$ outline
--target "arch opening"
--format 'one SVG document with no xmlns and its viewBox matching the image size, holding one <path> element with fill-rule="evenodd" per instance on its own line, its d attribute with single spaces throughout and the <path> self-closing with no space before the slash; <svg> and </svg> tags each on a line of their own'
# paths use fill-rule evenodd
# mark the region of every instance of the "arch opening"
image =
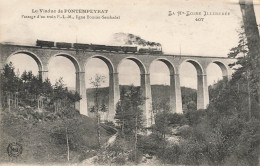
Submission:
<svg viewBox="0 0 260 166">
<path fill-rule="evenodd" d="M 34 54 L 29 52 L 20 51 L 15 53 L 14 53 L 8 57 L 5 63 L 7 64 L 11 62 L 12 62 L 15 69 L 16 74 L 20 75 L 25 71 L 29 72 L 30 70 L 35 76 L 39 74 L 39 71 L 43 70 L 42 69 L 42 64 L 38 57 Z"/>
<path fill-rule="evenodd" d="M 97 97 L 98 97 L 98 106 L 105 105 L 108 109 L 110 104 L 112 104 L 108 101 L 113 99 L 111 99 L 111 91 L 109 90 L 110 86 L 110 73 L 113 73 L 113 67 L 111 62 L 107 59 L 101 56 L 93 56 L 88 59 L 85 64 L 86 92 L 87 96 L 88 114 L 91 117 L 96 117 L 95 113 L 91 112 L 91 110 L 95 105 L 95 89 L 92 84 L 91 86 L 90 79 L 95 79 L 96 75 L 102 76 L 103 77 L 104 75 L 104 82 L 101 83 L 99 88 L 98 90 L 99 92 Z M 107 112 L 102 112 L 100 113 L 100 117 L 101 121 L 108 120 L 109 110 L 105 111 Z"/>
<path fill-rule="evenodd" d="M 219 65 L 217 66 L 221 69 L 222 73 L 222 76 L 223 78 L 228 76 L 228 70 L 226 66 L 221 62 L 217 61 L 212 62 L 217 65 Z"/>
<path fill-rule="evenodd" d="M 135 62 L 135 64 L 139 67 L 140 71 L 140 74 L 144 74 L 147 73 L 144 65 L 140 60 L 134 57 L 127 57 L 123 59 L 122 58 L 121 62 L 120 62 L 118 67 L 122 66 L 121 65 L 121 63 L 122 63 L 126 60 L 131 60 L 129 61 Z"/>
<path fill-rule="evenodd" d="M 153 124 L 153 116 L 151 112 L 152 108 L 151 106 L 152 102 L 151 88 L 150 83 L 150 74 L 148 73 L 147 72 L 145 67 L 143 63 L 139 60 L 137 58 L 127 57 L 121 61 L 118 67 L 119 75 L 119 84 L 128 85 L 132 84 L 135 86 L 139 86 L 143 97 L 147 98 L 142 106 L 142 110 L 144 111 L 143 116 L 144 114 L 145 122 L 147 127 Z M 132 77 L 129 82 L 129 76 Z M 127 81 L 127 82 L 124 81 L 128 80 Z"/>
<path fill-rule="evenodd" d="M 64 57 L 71 61 L 74 66 L 74 67 L 76 71 L 77 72 L 81 71 L 80 68 L 78 61 L 72 56 L 68 54 L 56 54 L 58 55 L 53 55 L 55 56 L 50 59 L 51 60 L 56 57 Z"/>
<path fill-rule="evenodd" d="M 172 65 L 167 61 L 163 61 L 159 59 L 154 61 L 153 61 L 150 66 L 150 73 L 151 85 L 170 85 L 170 75 L 172 75 L 174 74 L 174 70 Z"/>
<path fill-rule="evenodd" d="M 76 91 L 76 72 L 79 72 L 80 70 L 79 64 L 78 63 L 72 56 L 65 54 L 57 54 L 59 55 L 55 55 L 49 60 L 48 65 L 48 77 L 53 85 L 54 84 L 58 81 L 58 80 L 62 78 L 63 82 L 68 88 L 70 90 Z"/>
<path fill-rule="evenodd" d="M 197 62 L 193 60 L 185 60 L 180 66 L 180 82 L 181 90 L 182 104 L 183 112 L 186 112 L 193 111 L 197 110 L 198 100 L 198 98 L 200 83 L 199 81 L 201 81 L 199 76 L 200 76 L 204 73 L 203 72 L 201 65 Z"/>
<path fill-rule="evenodd" d="M 106 64 L 109 71 L 109 73 L 113 73 L 114 72 L 114 68 L 112 62 L 108 59 L 102 56 L 95 56 L 92 58 L 96 58 L 101 60 Z"/>
<path fill-rule="evenodd" d="M 224 76 L 225 78 L 225 71 L 224 73 L 222 68 L 221 70 L 221 68 L 218 64 L 214 63 L 210 63 L 207 68 L 207 78 L 208 86 L 214 85 L 214 84 L 223 79 Z"/>
<path fill-rule="evenodd" d="M 153 113 L 155 113 L 155 114 L 160 111 L 161 111 L 160 105 L 165 105 L 165 104 L 169 105 L 173 112 L 176 112 L 176 106 L 175 108 L 176 103 L 175 80 L 175 74 L 174 76 L 175 71 L 173 66 L 168 60 L 164 59 L 155 59 L 150 65 L 151 95 L 152 95 Z"/>
<path fill-rule="evenodd" d="M 209 97 L 209 101 L 213 98 L 214 94 L 214 90 L 213 90 L 217 83 L 223 80 L 224 81 L 226 81 L 228 78 L 228 74 L 226 66 L 222 63 L 217 61 L 214 61 L 208 65 L 207 68 L 207 79 L 208 85 Z"/>
<path fill-rule="evenodd" d="M 95 55 L 91 57 L 87 59 L 87 60 L 85 63 L 85 73 L 86 83 L 86 87 L 91 87 L 91 86 L 88 81 L 89 81 L 90 78 L 94 78 L 96 74 L 105 76 L 105 83 L 100 87 L 105 87 L 109 86 L 109 74 L 111 74 L 114 72 L 114 68 L 112 63 L 110 60 L 103 56 L 97 55 Z M 91 74 L 89 76 L 89 73 L 93 73 Z"/>
<path fill-rule="evenodd" d="M 133 84 L 135 86 L 141 86 L 141 80 L 140 75 L 146 73 L 146 70 L 143 63 L 139 60 L 135 58 L 131 57 L 129 57 L 122 60 L 121 61 L 118 66 L 118 70 L 117 70 L 119 74 L 119 85 L 129 85 Z"/>
<path fill-rule="evenodd" d="M 192 64 L 195 68 L 197 72 L 197 75 L 202 75 L 204 73 L 202 68 L 200 64 L 194 60 L 186 60 L 186 62 L 188 62 Z"/>
<path fill-rule="evenodd" d="M 193 89 L 197 90 L 198 86 L 198 80 L 197 76 L 199 75 L 203 75 L 204 72 L 203 71 L 201 65 L 197 62 L 193 60 L 187 60 L 183 62 L 182 62 L 180 66 L 180 82 L 182 87 L 192 88 Z"/>
</svg>

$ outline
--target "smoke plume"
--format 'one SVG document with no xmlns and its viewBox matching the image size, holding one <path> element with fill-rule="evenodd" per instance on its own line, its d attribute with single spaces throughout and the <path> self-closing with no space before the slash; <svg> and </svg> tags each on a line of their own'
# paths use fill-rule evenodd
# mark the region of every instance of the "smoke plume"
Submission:
<svg viewBox="0 0 260 166">
<path fill-rule="evenodd" d="M 148 46 L 152 47 L 157 46 L 161 47 L 161 44 L 159 43 L 148 41 L 147 41 L 143 39 L 139 36 L 137 36 L 133 34 L 128 33 L 124 33 L 120 32 L 121 33 L 115 33 L 113 36 L 112 41 L 113 45 L 131 45 L 143 47 L 147 47 Z"/>
</svg>

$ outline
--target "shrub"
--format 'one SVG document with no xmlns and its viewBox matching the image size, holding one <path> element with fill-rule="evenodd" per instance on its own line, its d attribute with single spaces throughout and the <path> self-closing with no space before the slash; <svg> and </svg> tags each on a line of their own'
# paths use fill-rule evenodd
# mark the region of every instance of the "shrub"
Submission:
<svg viewBox="0 0 260 166">
<path fill-rule="evenodd" d="M 140 137 L 138 144 L 138 149 L 143 152 L 141 153 L 152 155 L 156 155 L 158 153 L 158 149 L 160 148 L 161 143 L 161 139 L 158 135 L 154 134 L 152 134 L 148 136 L 144 136 Z"/>
<path fill-rule="evenodd" d="M 206 111 L 204 110 L 199 110 L 195 111 L 191 111 L 186 113 L 185 116 L 187 120 L 189 125 L 193 126 L 196 125 L 201 122 L 201 121 L 204 117 L 206 115 Z"/>
<path fill-rule="evenodd" d="M 114 158 L 113 163 L 119 164 L 120 165 L 124 165 L 126 162 L 126 156 L 122 154 L 120 154 Z"/>
<path fill-rule="evenodd" d="M 171 146 L 166 148 L 165 151 L 165 158 L 167 163 L 178 164 L 179 164 L 180 157 L 182 154 L 181 147 L 178 145 L 175 144 Z"/>
<path fill-rule="evenodd" d="M 168 115 L 169 124 L 175 125 L 179 125 L 179 126 L 187 124 L 188 122 L 186 118 L 183 114 L 178 114 L 176 113 L 172 114 L 172 113 Z"/>
<path fill-rule="evenodd" d="M 133 150 L 129 152 L 131 153 L 128 154 L 128 161 L 138 163 L 140 163 L 142 159 L 143 155 L 143 153 L 139 150 L 137 150 L 136 155 L 136 159 L 135 156 L 135 151 Z"/>
</svg>

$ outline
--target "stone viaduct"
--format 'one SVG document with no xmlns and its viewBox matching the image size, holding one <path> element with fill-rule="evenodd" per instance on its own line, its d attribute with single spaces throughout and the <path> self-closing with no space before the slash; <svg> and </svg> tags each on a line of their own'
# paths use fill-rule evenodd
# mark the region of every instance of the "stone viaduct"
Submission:
<svg viewBox="0 0 260 166">
<path fill-rule="evenodd" d="M 95 51 L 87 51 L 71 49 L 47 48 L 43 48 L 35 46 L 30 46 L 6 44 L 0 44 L 0 70 L 12 55 L 22 53 L 31 56 L 37 63 L 39 70 L 39 75 L 44 79 L 48 78 L 48 65 L 52 58 L 58 56 L 62 56 L 67 58 L 74 64 L 76 72 L 76 91 L 82 96 L 82 100 L 76 104 L 76 108 L 80 111 L 81 114 L 88 115 L 85 81 L 85 65 L 90 58 L 98 58 L 102 60 L 107 64 L 109 71 L 109 120 L 114 120 L 115 111 L 115 107 L 120 97 L 119 85 L 118 68 L 123 59 L 128 59 L 134 61 L 139 67 L 141 76 L 140 77 L 140 83 L 143 95 L 147 99 L 144 105 L 145 114 L 146 116 L 147 124 L 151 124 L 149 116 L 150 115 L 152 100 L 150 80 L 150 65 L 155 61 L 160 61 L 166 64 L 170 72 L 170 107 L 173 112 L 182 113 L 182 104 L 179 69 L 180 71 L 180 65 L 184 62 L 189 62 L 197 69 L 197 109 L 205 109 L 209 103 L 209 98 L 207 80 L 207 68 L 209 64 L 214 63 L 218 65 L 222 71 L 223 77 L 230 78 L 232 72 L 228 65 L 236 60 L 234 59 L 219 57 L 191 56 L 168 55 L 164 54 L 158 55 L 153 55 L 133 53 L 129 53 L 127 54 L 123 53 Z"/>
</svg>

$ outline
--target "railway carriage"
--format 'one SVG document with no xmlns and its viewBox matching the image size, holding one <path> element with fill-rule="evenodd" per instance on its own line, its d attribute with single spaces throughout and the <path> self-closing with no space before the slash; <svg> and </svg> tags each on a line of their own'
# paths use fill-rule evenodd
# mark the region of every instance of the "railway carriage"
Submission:
<svg viewBox="0 0 260 166">
<path fill-rule="evenodd" d="M 73 47 L 76 49 L 89 49 L 90 47 L 90 45 L 89 44 L 75 43 L 74 43 Z"/>
<path fill-rule="evenodd" d="M 135 53 L 137 52 L 137 47 L 123 46 L 122 49 L 123 52 L 128 53 L 128 52 Z"/>
<path fill-rule="evenodd" d="M 162 51 L 160 49 L 154 48 L 140 48 L 138 52 L 140 53 L 147 54 L 162 54 Z"/>
<path fill-rule="evenodd" d="M 106 50 L 106 46 L 104 45 L 100 45 L 92 44 L 91 43 L 90 48 L 95 51 L 97 50 L 102 51 L 102 50 Z"/>
<path fill-rule="evenodd" d="M 66 48 L 67 49 L 72 48 L 72 43 L 58 42 L 56 42 L 56 47 L 59 48 Z"/>
<path fill-rule="evenodd" d="M 54 47 L 54 42 L 50 41 L 37 40 L 36 42 L 36 46 L 45 47 Z"/>
<path fill-rule="evenodd" d="M 121 46 L 106 46 L 106 50 L 110 52 L 113 52 L 111 51 L 116 52 L 122 51 L 122 50 Z"/>
</svg>

